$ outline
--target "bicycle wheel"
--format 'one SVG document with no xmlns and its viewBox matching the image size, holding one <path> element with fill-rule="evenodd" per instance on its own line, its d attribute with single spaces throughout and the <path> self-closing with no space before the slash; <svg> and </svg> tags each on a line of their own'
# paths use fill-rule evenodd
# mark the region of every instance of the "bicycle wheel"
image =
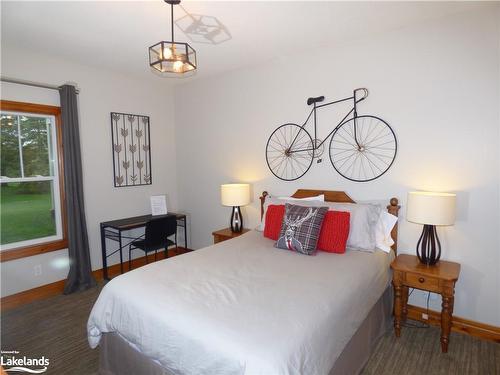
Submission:
<svg viewBox="0 0 500 375">
<path fill-rule="evenodd" d="M 335 170 L 345 178 L 353 181 L 364 182 L 373 180 L 381 176 L 390 168 L 394 161 L 397 151 L 397 141 L 393 130 L 385 121 L 377 117 L 369 115 L 356 117 L 356 140 L 354 134 L 354 119 L 349 120 L 340 125 L 331 138 L 329 152 L 331 162 Z"/>
<path fill-rule="evenodd" d="M 280 179 L 287 181 L 292 181 L 301 177 L 308 171 L 312 164 L 314 157 L 314 150 L 312 138 L 306 130 L 295 124 L 284 124 L 277 128 L 271 135 L 268 140 L 266 147 L 266 159 L 268 167 L 273 174 Z"/>
</svg>

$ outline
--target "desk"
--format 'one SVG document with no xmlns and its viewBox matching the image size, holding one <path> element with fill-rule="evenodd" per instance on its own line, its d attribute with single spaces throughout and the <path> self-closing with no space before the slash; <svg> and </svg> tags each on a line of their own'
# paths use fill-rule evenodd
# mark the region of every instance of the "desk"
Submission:
<svg viewBox="0 0 500 375">
<path fill-rule="evenodd" d="M 145 227 L 146 223 L 153 217 L 151 214 L 140 216 L 125 218 L 100 223 L 101 243 L 103 270 L 103 277 L 105 280 L 109 280 L 108 273 L 107 258 L 119 252 L 120 256 L 120 271 L 123 275 L 123 254 L 122 249 L 128 246 L 133 241 L 137 239 L 136 237 L 123 236 L 122 232 L 142 227 Z M 175 216 L 177 220 L 177 225 L 184 228 L 184 247 L 188 249 L 187 235 L 186 215 L 171 212 L 164 216 Z M 118 242 L 119 248 L 109 254 L 107 252 L 106 239 L 110 239 Z M 123 239 L 130 240 L 125 244 L 123 244 Z M 153 216 L 157 218 L 162 216 Z"/>
</svg>

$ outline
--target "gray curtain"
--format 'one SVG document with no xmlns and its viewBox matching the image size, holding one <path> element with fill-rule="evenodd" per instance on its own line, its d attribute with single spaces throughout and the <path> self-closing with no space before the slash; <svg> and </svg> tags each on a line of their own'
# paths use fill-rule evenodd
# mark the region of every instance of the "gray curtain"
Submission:
<svg viewBox="0 0 500 375">
<path fill-rule="evenodd" d="M 86 222 L 84 204 L 82 170 L 80 144 L 76 87 L 69 85 L 64 85 L 59 89 L 61 108 L 64 173 L 64 181 L 66 201 L 68 246 L 70 268 L 63 294 L 69 294 L 76 291 L 84 290 L 97 285 L 92 275 Z"/>
</svg>

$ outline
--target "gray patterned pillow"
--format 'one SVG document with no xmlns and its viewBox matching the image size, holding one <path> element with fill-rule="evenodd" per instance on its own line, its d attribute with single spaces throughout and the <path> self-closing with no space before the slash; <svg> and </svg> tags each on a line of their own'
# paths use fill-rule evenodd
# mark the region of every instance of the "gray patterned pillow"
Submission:
<svg viewBox="0 0 500 375">
<path fill-rule="evenodd" d="M 307 207 L 294 205 L 287 203 L 285 206 L 285 215 L 284 215 L 279 238 L 275 245 L 278 248 L 286 249 L 296 251 L 303 254 L 310 255 L 315 253 L 321 227 L 325 215 L 329 207 Z"/>
</svg>

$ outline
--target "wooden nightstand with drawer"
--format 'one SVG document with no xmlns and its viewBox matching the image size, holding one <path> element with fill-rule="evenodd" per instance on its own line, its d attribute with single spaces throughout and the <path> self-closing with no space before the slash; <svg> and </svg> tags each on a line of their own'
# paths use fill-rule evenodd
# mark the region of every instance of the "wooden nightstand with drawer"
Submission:
<svg viewBox="0 0 500 375">
<path fill-rule="evenodd" d="M 398 338 L 401 333 L 401 325 L 402 321 L 406 320 L 407 312 L 408 288 L 414 288 L 436 293 L 441 294 L 442 298 L 441 327 L 441 344 L 442 352 L 446 353 L 448 348 L 449 336 L 451 328 L 454 299 L 454 292 L 455 284 L 458 279 L 460 271 L 460 264 L 446 261 L 440 261 L 436 264 L 432 266 L 428 266 L 420 262 L 416 256 L 404 254 L 397 256 L 390 266 L 393 270 L 394 302 L 394 313 L 395 317 L 394 321 L 395 333 Z"/>
<path fill-rule="evenodd" d="M 231 228 L 225 228 L 220 230 L 212 232 L 214 244 L 234 238 L 239 236 L 249 231 L 249 229 L 244 229 L 243 228 L 241 232 L 232 232 Z"/>
</svg>

